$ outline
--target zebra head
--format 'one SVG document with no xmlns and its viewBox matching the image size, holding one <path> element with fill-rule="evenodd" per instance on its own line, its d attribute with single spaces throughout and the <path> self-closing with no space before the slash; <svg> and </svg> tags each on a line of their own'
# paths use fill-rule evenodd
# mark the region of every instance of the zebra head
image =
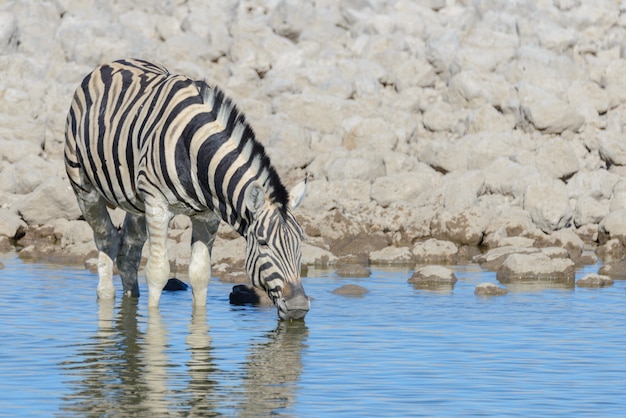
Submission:
<svg viewBox="0 0 626 418">
<path fill-rule="evenodd" d="M 290 193 L 289 204 L 284 208 L 280 204 L 270 202 L 263 187 L 257 182 L 252 183 L 246 190 L 244 199 L 247 208 L 252 215 L 246 237 L 247 246 L 246 269 L 252 285 L 266 292 L 277 308 L 279 317 L 284 320 L 304 318 L 310 307 L 310 301 L 303 288 L 300 277 L 301 261 L 301 249 L 303 232 L 292 213 L 302 200 L 305 190 L 306 181 L 296 186 Z"/>
</svg>

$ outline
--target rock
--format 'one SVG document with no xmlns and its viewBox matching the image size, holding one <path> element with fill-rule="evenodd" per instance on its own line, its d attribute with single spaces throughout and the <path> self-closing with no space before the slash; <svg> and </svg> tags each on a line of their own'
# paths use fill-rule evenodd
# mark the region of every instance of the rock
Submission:
<svg viewBox="0 0 626 418">
<path fill-rule="evenodd" d="M 578 260 L 581 256 L 584 249 L 584 243 L 580 237 L 571 229 L 562 229 L 551 233 L 550 238 L 554 240 L 556 245 L 563 248 L 567 250 L 569 257 L 573 260 Z"/>
<path fill-rule="evenodd" d="M 410 249 L 406 247 L 401 247 L 389 246 L 370 253 L 370 262 L 374 265 L 406 265 L 414 263 L 414 258 Z"/>
<path fill-rule="evenodd" d="M 573 222 L 578 227 L 591 224 L 599 224 L 609 213 L 609 200 L 599 200 L 590 196 L 584 196 L 579 198 L 576 204 L 573 215 Z"/>
<path fill-rule="evenodd" d="M 386 208 L 391 204 L 395 202 L 413 202 L 417 199 L 419 195 L 428 191 L 434 186 L 440 184 L 441 180 L 441 174 L 422 164 L 419 168 L 410 173 L 401 173 L 388 176 L 379 177 L 375 179 L 371 187 L 370 193 L 370 197 L 378 203 L 381 207 Z"/>
<path fill-rule="evenodd" d="M 574 280 L 575 270 L 575 264 L 570 258 L 551 258 L 544 251 L 528 254 L 509 254 L 497 271 L 497 279 L 502 283 L 512 283 L 530 281 L 542 281 L 569 282 Z"/>
<path fill-rule="evenodd" d="M 443 182 L 443 190 L 444 208 L 451 212 L 461 212 L 476 205 L 478 197 L 484 192 L 485 186 L 485 176 L 481 171 L 475 170 L 467 171 L 451 173 L 445 176 Z"/>
<path fill-rule="evenodd" d="M 408 282 L 412 284 L 418 289 L 439 290 L 451 290 L 457 281 L 457 279 L 452 270 L 441 266 L 431 265 L 430 266 L 422 267 L 415 270 Z"/>
<path fill-rule="evenodd" d="M 65 181 L 59 178 L 50 178 L 40 185 L 21 202 L 17 208 L 18 212 L 24 221 L 30 225 L 42 225 L 52 220 L 61 218 L 73 220 L 78 218 L 81 214 L 74 194 L 69 184 Z"/>
<path fill-rule="evenodd" d="M 601 275 L 608 276 L 614 279 L 621 280 L 626 280 L 626 259 L 623 258 L 618 261 L 614 261 L 608 262 L 599 269 L 598 274 Z"/>
<path fill-rule="evenodd" d="M 4 236 L 10 238 L 16 238 L 19 236 L 24 234 L 27 228 L 26 224 L 17 214 L 10 210 L 6 209 L 0 208 L 0 236 Z"/>
<path fill-rule="evenodd" d="M 600 145 L 599 149 L 601 158 L 608 163 L 622 166 L 626 166 L 626 146 L 621 135 L 612 135 L 609 134 L 600 136 Z"/>
<path fill-rule="evenodd" d="M 538 182 L 541 176 L 537 168 L 533 166 L 521 164 L 504 157 L 501 157 L 496 159 L 483 170 L 485 177 L 485 191 L 490 193 L 508 196 L 522 200 L 527 186 L 532 183 Z"/>
<path fill-rule="evenodd" d="M 608 276 L 601 275 L 597 274 L 587 274 L 582 278 L 576 281 L 576 287 L 594 288 L 605 287 L 613 285 L 613 280 Z"/>
<path fill-rule="evenodd" d="M 492 283 L 485 282 L 487 283 L 481 283 L 477 285 L 474 291 L 474 295 L 485 296 L 495 296 L 506 295 L 509 291 Z"/>
<path fill-rule="evenodd" d="M 189 285 L 176 278 L 170 278 L 167 282 L 163 289 L 165 291 L 184 291 L 188 290 Z"/>
<path fill-rule="evenodd" d="M 302 263 L 305 265 L 311 265 L 319 267 L 327 267 L 336 263 L 337 257 L 329 251 L 325 249 L 303 242 L 302 247 Z"/>
<path fill-rule="evenodd" d="M 336 270 L 336 274 L 340 277 L 349 277 L 362 278 L 371 276 L 371 271 L 367 268 L 362 265 L 358 264 L 343 264 Z"/>
<path fill-rule="evenodd" d="M 483 238 L 484 232 L 489 222 L 489 213 L 476 207 L 474 207 L 457 212 L 451 212 L 444 210 L 437 214 L 431 223 L 431 232 L 433 237 L 442 240 L 446 240 L 465 245 L 475 246 L 480 244 Z"/>
<path fill-rule="evenodd" d="M 257 306 L 273 306 L 272 302 L 266 293 L 254 287 L 247 285 L 237 285 L 232 287 L 232 291 L 229 295 L 229 303 L 233 305 L 248 305 L 248 304 Z"/>
<path fill-rule="evenodd" d="M 579 164 L 578 159 L 570 143 L 562 138 L 555 138 L 543 144 L 538 150 L 536 155 L 534 164 L 539 170 L 542 173 L 557 179 L 565 180 L 573 176 L 579 169 Z"/>
<path fill-rule="evenodd" d="M 451 263 L 456 257 L 459 251 L 458 247 L 453 242 L 440 240 L 432 238 L 422 242 L 416 243 L 413 247 L 412 252 L 418 263 L 424 264 L 429 263 Z"/>
<path fill-rule="evenodd" d="M 332 293 L 338 295 L 356 297 L 361 297 L 370 292 L 365 288 L 361 286 L 354 284 L 347 284 L 333 290 Z"/>
<path fill-rule="evenodd" d="M 605 242 L 609 239 L 618 239 L 624 247 L 626 244 L 626 209 L 622 209 L 608 214 L 599 224 L 599 233 L 607 238 L 600 238 L 601 242 Z"/>
<path fill-rule="evenodd" d="M 560 99 L 549 92 L 528 83 L 521 83 L 518 88 L 521 106 L 521 111 L 525 119 L 536 129 L 545 133 L 561 133 L 567 130 L 575 132 L 581 128 L 584 122 L 584 117 L 573 108 L 566 102 Z"/>
<path fill-rule="evenodd" d="M 0 253 L 7 253 L 14 250 L 14 248 L 10 241 L 8 237 L 4 236 L 0 236 Z"/>
<path fill-rule="evenodd" d="M 473 260 L 478 263 L 483 268 L 492 271 L 498 271 L 506 259 L 512 254 L 535 254 L 541 251 L 540 249 L 532 247 L 503 246 L 501 247 L 491 249 L 485 253 L 476 256 Z"/>
<path fill-rule="evenodd" d="M 614 238 L 607 241 L 602 245 L 597 248 L 596 252 L 599 258 L 606 261 L 613 261 L 621 259 L 624 255 L 624 246 L 619 239 Z"/>
<path fill-rule="evenodd" d="M 547 233 L 560 229 L 567 226 L 571 220 L 573 212 L 569 204 L 569 199 L 565 185 L 560 180 L 555 180 L 545 179 L 544 181 L 534 184 L 529 184 L 525 190 L 523 207 L 530 215 L 534 223 L 543 231 Z"/>
</svg>

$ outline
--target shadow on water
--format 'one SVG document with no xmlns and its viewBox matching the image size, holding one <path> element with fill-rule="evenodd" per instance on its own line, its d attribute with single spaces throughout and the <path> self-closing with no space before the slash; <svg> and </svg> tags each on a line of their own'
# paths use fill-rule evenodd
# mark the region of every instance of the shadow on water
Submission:
<svg viewBox="0 0 626 418">
<path fill-rule="evenodd" d="M 138 311 L 137 300 L 122 298 L 119 309 L 115 312 L 113 301 L 98 301 L 98 329 L 87 343 L 75 348 L 76 354 L 60 364 L 64 374 L 69 377 L 70 394 L 63 396 L 59 416 L 162 416 L 174 413 L 183 413 L 188 416 L 251 415 L 269 415 L 293 405 L 297 386 L 302 370 L 301 354 L 309 331 L 303 321 L 279 322 L 277 328 L 251 341 L 242 340 L 242 344 L 248 344 L 246 359 L 238 365 L 239 370 L 221 370 L 213 354 L 211 331 L 207 319 L 206 308 L 194 309 L 183 346 L 175 354 L 171 338 L 159 312 L 150 310 L 145 317 Z M 174 354 L 178 359 L 185 355 L 188 359 L 181 364 L 173 359 Z M 188 377 L 179 376 L 181 366 Z"/>
</svg>

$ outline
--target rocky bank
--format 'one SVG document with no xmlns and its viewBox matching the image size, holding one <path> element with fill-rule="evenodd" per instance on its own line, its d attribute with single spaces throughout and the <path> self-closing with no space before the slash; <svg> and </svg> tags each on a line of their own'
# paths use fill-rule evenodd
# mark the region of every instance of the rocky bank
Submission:
<svg viewBox="0 0 626 418">
<path fill-rule="evenodd" d="M 0 4 L 0 249 L 27 259 L 82 263 L 96 255 L 91 233 L 81 216 L 63 169 L 64 122 L 73 91 L 86 73 L 102 62 L 130 56 L 156 60 L 175 72 L 181 72 L 220 85 L 246 114 L 288 187 L 308 173 L 314 175 L 298 215 L 306 233 L 305 264 L 321 266 L 451 263 L 475 259 L 516 278 L 515 266 L 558 259 L 559 273 L 568 275 L 575 263 L 594 263 L 596 255 L 609 264 L 624 257 L 626 230 L 626 1 L 536 0 L 315 0 L 169 1 L 10 0 Z M 225 276 L 241 275 L 244 242 L 224 225 L 214 246 L 214 274 Z M 180 216 L 171 221 L 171 265 L 183 276 L 189 254 L 190 222 Z M 483 258 L 493 259 L 513 254 L 516 258 L 489 264 Z M 116 211 L 113 218 L 120 223 L 123 215 Z"/>
</svg>

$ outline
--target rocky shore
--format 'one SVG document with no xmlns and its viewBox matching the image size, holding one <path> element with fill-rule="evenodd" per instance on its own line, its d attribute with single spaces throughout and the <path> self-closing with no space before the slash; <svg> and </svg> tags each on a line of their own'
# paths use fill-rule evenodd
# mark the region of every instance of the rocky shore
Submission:
<svg viewBox="0 0 626 418">
<path fill-rule="evenodd" d="M 602 261 L 604 276 L 626 279 L 623 259 L 626 230 L 626 2 L 565 0 L 510 1 L 506 0 L 326 0 L 307 2 L 296 0 L 202 1 L 158 2 L 146 1 L 18 0 L 0 7 L 0 252 L 17 252 L 22 259 L 91 265 L 96 252 L 90 229 L 82 219 L 63 167 L 64 122 L 73 91 L 86 73 L 102 62 L 130 56 L 156 60 L 175 72 L 181 72 L 220 85 L 244 111 L 288 188 L 310 172 L 309 192 L 297 215 L 305 230 L 304 263 L 309 266 L 340 268 L 348 274 L 367 275 L 366 266 L 446 264 L 474 261 L 498 273 L 500 282 L 527 279 L 572 281 L 575 267 Z M 223 224 L 213 250 L 213 270 L 221 279 L 243 282 L 244 240 Z M 172 220 L 169 249 L 173 271 L 183 277 L 189 258 L 190 222 L 182 216 Z M 114 221 L 120 224 L 124 213 L 113 211 Z"/>
</svg>

